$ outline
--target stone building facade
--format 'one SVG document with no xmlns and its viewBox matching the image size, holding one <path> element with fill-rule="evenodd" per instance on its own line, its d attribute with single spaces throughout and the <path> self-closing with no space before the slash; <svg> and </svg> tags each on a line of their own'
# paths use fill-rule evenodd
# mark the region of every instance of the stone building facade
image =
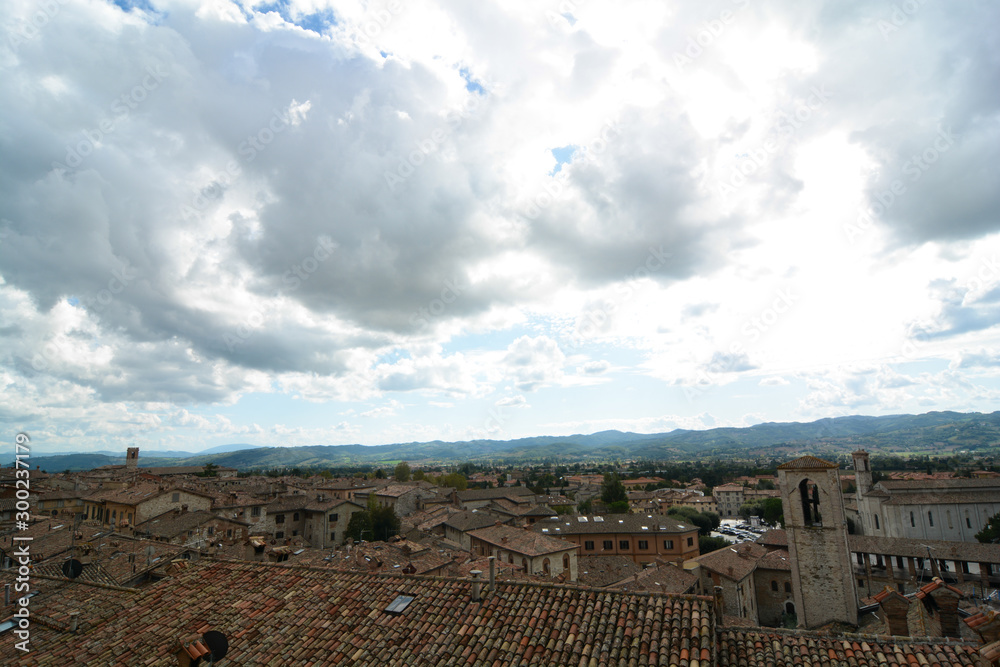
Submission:
<svg viewBox="0 0 1000 667">
<path fill-rule="evenodd" d="M 855 533 L 879 537 L 969 542 L 976 542 L 975 535 L 985 527 L 991 517 L 1000 512 L 1000 478 L 924 480 L 884 480 L 873 484 L 868 452 L 859 449 L 852 456 L 855 468 L 857 515 L 855 522 Z"/>
<path fill-rule="evenodd" d="M 839 476 L 839 465 L 811 456 L 806 456 L 781 465 L 778 472 L 790 561 L 795 613 L 800 627 L 813 628 L 835 621 L 857 625 L 858 598 L 851 564 L 845 513 Z"/>
</svg>

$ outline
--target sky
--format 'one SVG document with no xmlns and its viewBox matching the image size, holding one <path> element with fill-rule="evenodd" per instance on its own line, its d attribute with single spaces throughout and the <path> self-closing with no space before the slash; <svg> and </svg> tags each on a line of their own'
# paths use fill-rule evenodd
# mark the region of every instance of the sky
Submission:
<svg viewBox="0 0 1000 667">
<path fill-rule="evenodd" d="M 570 0 L 208 1 L 10 0 L 0 21 L 0 418 L 7 442 L 26 431 L 35 451 L 198 449 L 233 442 L 283 446 L 565 435 L 614 429 L 648 432 L 940 410 L 992 412 L 1000 399 L 1000 44 L 1000 4 L 984 1 L 683 2 Z"/>
</svg>

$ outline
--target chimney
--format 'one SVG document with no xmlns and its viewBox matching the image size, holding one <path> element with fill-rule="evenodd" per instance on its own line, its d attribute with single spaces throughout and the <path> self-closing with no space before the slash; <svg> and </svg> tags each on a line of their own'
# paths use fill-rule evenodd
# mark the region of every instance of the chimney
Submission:
<svg viewBox="0 0 1000 667">
<path fill-rule="evenodd" d="M 713 603 L 717 626 L 722 626 L 724 617 L 724 607 L 723 588 L 720 586 L 715 586 L 714 588 Z"/>
<path fill-rule="evenodd" d="M 941 627 L 941 636 L 956 638 L 960 637 L 958 621 L 958 604 L 961 597 L 961 592 L 946 584 L 940 579 L 934 579 L 940 585 L 929 593 L 938 608 L 938 615 Z"/>
<path fill-rule="evenodd" d="M 70 619 L 69 622 L 69 631 L 75 634 L 78 628 L 79 612 L 75 611 L 69 614 Z"/>
<path fill-rule="evenodd" d="M 471 602 L 481 602 L 481 584 L 480 577 L 482 572 L 478 570 L 472 570 L 470 573 L 472 578 L 471 581 Z"/>
<path fill-rule="evenodd" d="M 883 613 L 889 634 L 895 636 L 909 636 L 907 617 L 911 601 L 888 586 L 886 586 L 882 592 L 875 595 L 874 599 L 878 602 Z"/>
<path fill-rule="evenodd" d="M 489 588 L 490 592 L 494 592 L 495 590 L 496 560 L 496 556 L 491 556 L 488 558 L 489 562 Z"/>
</svg>

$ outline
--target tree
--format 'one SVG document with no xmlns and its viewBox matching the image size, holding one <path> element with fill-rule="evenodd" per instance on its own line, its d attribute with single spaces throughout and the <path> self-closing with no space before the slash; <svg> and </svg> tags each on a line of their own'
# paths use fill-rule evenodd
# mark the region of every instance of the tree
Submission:
<svg viewBox="0 0 1000 667">
<path fill-rule="evenodd" d="M 601 500 L 609 507 L 614 503 L 625 501 L 627 506 L 628 497 L 624 486 L 616 473 L 605 473 L 601 489 Z"/>
<path fill-rule="evenodd" d="M 762 479 L 758 481 L 757 489 L 762 490 L 775 490 L 775 483 L 771 480 L 766 479 Z"/>
<path fill-rule="evenodd" d="M 403 461 L 396 465 L 394 472 L 394 477 L 397 482 L 408 482 L 411 476 L 410 467 L 407 462 Z"/>
<path fill-rule="evenodd" d="M 587 500 L 580 502 L 578 506 L 578 510 L 580 514 L 590 514 L 592 511 L 592 503 L 591 499 L 587 499 Z"/>
<path fill-rule="evenodd" d="M 218 467 L 216 464 L 210 462 L 205 464 L 204 471 L 199 476 L 206 477 L 214 477 L 218 475 L 216 471 Z"/>
<path fill-rule="evenodd" d="M 392 507 L 377 505 L 374 493 L 369 493 L 366 509 L 360 512 L 354 513 L 351 517 L 345 532 L 347 536 L 357 541 L 365 539 L 370 541 L 381 540 L 387 540 L 399 532 L 400 522 Z"/>
<path fill-rule="evenodd" d="M 762 512 L 761 516 L 764 522 L 772 525 L 783 524 L 784 519 L 783 516 L 782 502 L 780 498 L 767 498 L 762 505 Z"/>
<path fill-rule="evenodd" d="M 630 513 L 629 501 L 625 500 L 623 501 L 616 501 L 605 505 L 609 514 L 626 514 Z"/>
<path fill-rule="evenodd" d="M 715 515 L 715 522 L 709 514 L 699 512 L 691 507 L 674 506 L 668 509 L 668 515 L 695 525 L 699 530 L 699 535 L 706 536 L 710 534 L 714 527 L 718 527 L 718 515 Z"/>
<path fill-rule="evenodd" d="M 1000 542 L 1000 512 L 989 519 L 988 523 L 984 529 L 975 535 L 976 539 L 982 543 L 995 543 Z"/>
<path fill-rule="evenodd" d="M 468 482 L 465 476 L 460 473 L 451 473 L 442 475 L 436 479 L 437 486 L 449 487 L 454 488 L 458 491 L 462 491 L 466 490 L 468 486 Z"/>
<path fill-rule="evenodd" d="M 386 477 L 385 472 L 380 468 L 375 471 L 374 478 L 377 479 L 385 479 Z"/>
<path fill-rule="evenodd" d="M 411 479 L 415 481 L 421 481 L 425 479 L 425 473 L 421 470 L 416 470 L 411 474 Z"/>
<path fill-rule="evenodd" d="M 700 535 L 698 540 L 700 553 L 704 554 L 721 549 L 729 545 L 728 541 L 721 537 L 713 537 L 704 535 Z"/>
</svg>

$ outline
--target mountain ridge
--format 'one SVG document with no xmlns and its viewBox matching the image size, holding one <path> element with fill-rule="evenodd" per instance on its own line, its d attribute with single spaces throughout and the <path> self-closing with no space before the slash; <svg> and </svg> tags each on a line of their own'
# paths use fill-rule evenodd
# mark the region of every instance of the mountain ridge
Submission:
<svg viewBox="0 0 1000 667">
<path fill-rule="evenodd" d="M 942 411 L 916 415 L 852 416 L 826 418 L 810 422 L 766 422 L 748 427 L 720 427 L 703 430 L 676 429 L 663 433 L 645 434 L 612 430 L 565 436 L 538 436 L 505 440 L 434 441 L 370 445 L 309 445 L 292 447 L 221 445 L 185 458 L 158 457 L 156 452 L 140 453 L 140 467 L 204 465 L 209 462 L 242 470 L 288 467 L 317 467 L 391 465 L 403 460 L 419 464 L 448 464 L 468 461 L 516 463 L 602 461 L 628 459 L 673 460 L 746 456 L 838 455 L 863 446 L 873 453 L 938 452 L 1000 448 L 1000 410 L 992 413 L 965 413 Z M 124 452 L 118 457 L 87 453 L 32 457 L 32 463 L 51 471 L 74 470 L 124 463 Z M 235 447 L 241 448 L 233 451 L 213 451 Z"/>
</svg>

